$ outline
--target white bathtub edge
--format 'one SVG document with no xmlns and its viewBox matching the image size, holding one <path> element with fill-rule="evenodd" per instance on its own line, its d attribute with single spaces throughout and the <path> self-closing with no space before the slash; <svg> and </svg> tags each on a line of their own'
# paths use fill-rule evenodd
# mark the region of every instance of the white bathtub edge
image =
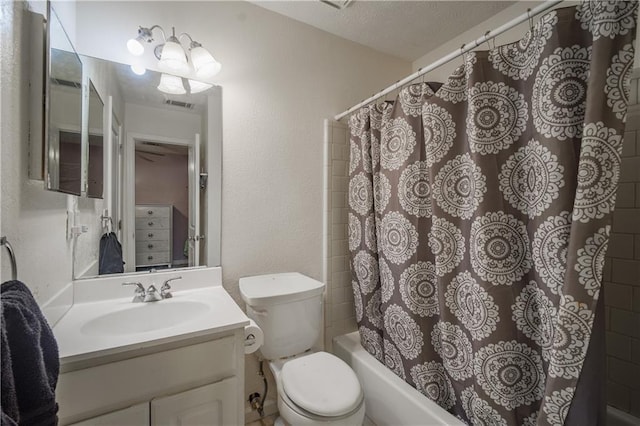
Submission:
<svg viewBox="0 0 640 426">
<path fill-rule="evenodd" d="M 445 425 L 450 426 L 465 425 L 461 421 L 424 396 L 389 370 L 383 366 L 361 346 L 358 332 L 354 332 L 344 335 L 333 338 L 333 350 L 334 354 L 350 365 L 358 377 L 362 386 L 365 397 L 366 416 L 378 426 L 394 426 L 411 425 L 440 426 Z"/>
</svg>

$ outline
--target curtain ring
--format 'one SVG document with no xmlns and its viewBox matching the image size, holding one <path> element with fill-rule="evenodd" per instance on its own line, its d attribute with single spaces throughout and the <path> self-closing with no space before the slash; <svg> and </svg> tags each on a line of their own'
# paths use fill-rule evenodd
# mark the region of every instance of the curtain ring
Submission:
<svg viewBox="0 0 640 426">
<path fill-rule="evenodd" d="M 460 48 L 461 50 L 462 55 L 461 55 L 463 58 L 463 65 L 467 66 L 466 65 L 466 52 L 464 50 L 466 44 L 463 43 Z"/>
<path fill-rule="evenodd" d="M 531 10 L 529 7 L 527 10 L 527 14 L 529 22 L 530 30 L 533 36 L 533 31 L 534 27 L 533 22 L 533 18 L 531 15 Z"/>
<path fill-rule="evenodd" d="M 485 43 L 486 42 L 489 49 L 489 50 L 493 49 L 491 47 L 490 40 L 492 40 L 488 37 L 491 31 L 492 30 L 487 30 L 484 35 L 485 39 Z"/>
</svg>

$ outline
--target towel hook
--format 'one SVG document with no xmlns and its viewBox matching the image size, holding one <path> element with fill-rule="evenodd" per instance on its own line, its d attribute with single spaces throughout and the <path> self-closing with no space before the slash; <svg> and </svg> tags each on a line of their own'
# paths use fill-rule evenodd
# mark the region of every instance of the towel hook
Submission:
<svg viewBox="0 0 640 426">
<path fill-rule="evenodd" d="M 5 247 L 8 251 L 11 263 L 12 276 L 12 280 L 17 280 L 17 266 L 16 261 L 15 254 L 11 245 L 5 236 L 1 236 L 3 237 L 0 237 L 0 245 Z"/>
</svg>

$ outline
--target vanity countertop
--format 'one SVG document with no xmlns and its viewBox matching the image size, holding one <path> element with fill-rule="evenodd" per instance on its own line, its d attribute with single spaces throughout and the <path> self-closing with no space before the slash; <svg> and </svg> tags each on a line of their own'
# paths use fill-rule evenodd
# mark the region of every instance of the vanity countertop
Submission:
<svg viewBox="0 0 640 426">
<path fill-rule="evenodd" d="M 74 304 L 54 327 L 53 331 L 58 343 L 61 369 L 67 371 L 72 364 L 85 364 L 107 357 L 130 354 L 135 357 L 142 350 L 182 342 L 189 344 L 188 340 L 201 339 L 244 327 L 249 323 L 248 318 L 221 285 L 179 291 L 175 291 L 172 298 L 156 302 L 140 303 L 132 303 L 132 297 L 112 299 Z"/>
</svg>

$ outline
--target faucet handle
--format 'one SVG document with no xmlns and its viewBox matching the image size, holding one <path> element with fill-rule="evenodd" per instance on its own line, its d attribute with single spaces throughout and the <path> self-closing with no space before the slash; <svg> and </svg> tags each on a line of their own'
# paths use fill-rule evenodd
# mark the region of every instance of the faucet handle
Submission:
<svg viewBox="0 0 640 426">
<path fill-rule="evenodd" d="M 133 286 L 133 285 L 137 286 L 136 291 L 137 294 L 139 292 L 144 293 L 145 291 L 145 289 L 143 285 L 139 282 L 125 282 L 121 284 L 124 286 Z"/>
<path fill-rule="evenodd" d="M 144 286 L 139 282 L 125 282 L 121 284 L 124 286 L 136 286 L 135 293 L 133 300 L 133 302 L 142 302 L 145 296 L 146 291 L 145 290 Z"/>
<path fill-rule="evenodd" d="M 170 282 L 176 280 L 182 279 L 182 276 L 177 276 L 179 277 L 175 277 L 167 279 L 163 284 L 160 290 L 161 291 L 161 295 L 163 299 L 170 298 L 172 297 L 172 294 L 168 291 L 171 289 Z"/>
<path fill-rule="evenodd" d="M 165 287 L 169 289 L 171 288 L 169 284 L 169 282 L 177 280 L 182 279 L 182 276 L 176 276 L 178 277 L 173 277 L 168 279 L 164 281 L 162 288 L 166 288 Z"/>
</svg>

